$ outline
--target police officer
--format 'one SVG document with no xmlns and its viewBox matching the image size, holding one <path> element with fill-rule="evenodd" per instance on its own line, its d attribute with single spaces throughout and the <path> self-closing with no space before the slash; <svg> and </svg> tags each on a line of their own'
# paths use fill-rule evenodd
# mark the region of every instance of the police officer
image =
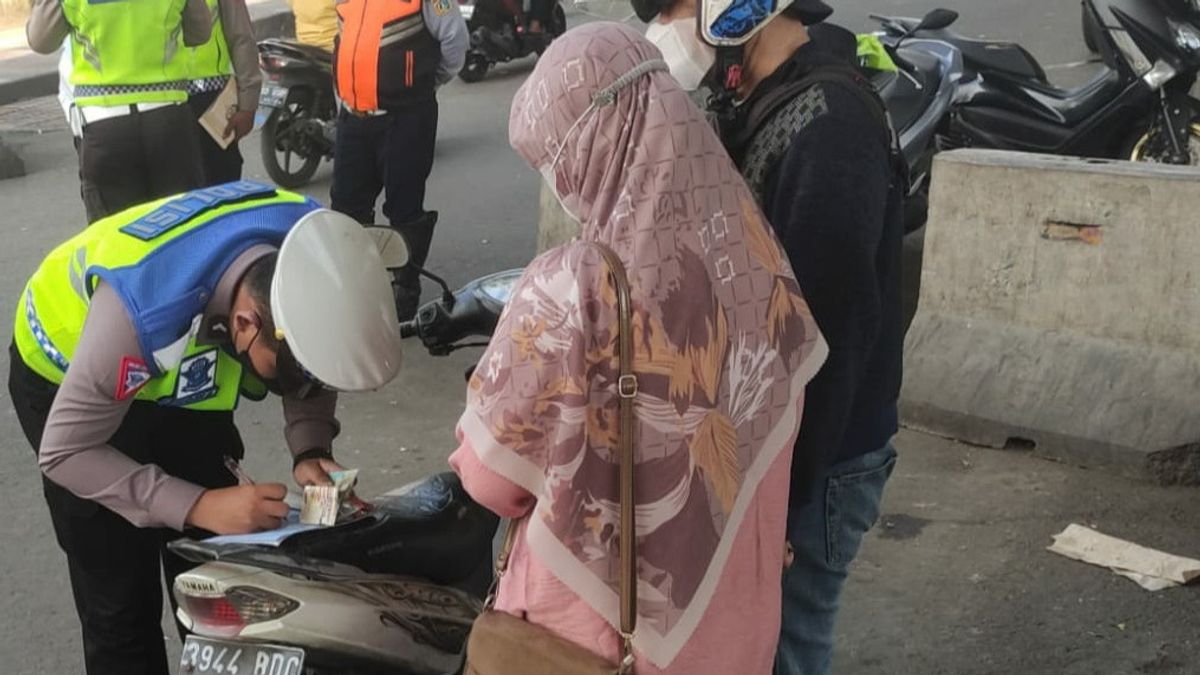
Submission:
<svg viewBox="0 0 1200 675">
<path fill-rule="evenodd" d="M 207 42 L 190 50 L 189 104 L 195 117 L 199 119 L 215 101 L 232 77 L 236 83 L 237 96 L 236 107 L 229 116 L 228 124 L 222 131 L 229 144 L 224 148 L 199 124 L 195 125 L 203 160 L 206 186 L 240 180 L 243 160 L 237 142 L 252 130 L 262 83 L 257 47 L 250 16 L 244 0 L 207 0 L 209 9 L 213 16 L 212 34 Z"/>
<path fill-rule="evenodd" d="M 188 527 L 227 535 L 276 528 L 288 512 L 283 484 L 237 485 L 222 457 L 242 458 L 244 448 L 232 415 L 242 397 L 257 400 L 272 392 L 282 396 L 287 444 L 294 458 L 294 477 L 299 485 L 329 484 L 328 471 L 337 470 L 330 447 L 340 428 L 335 418 L 336 390 L 370 390 L 392 380 L 400 365 L 400 344 L 390 280 L 371 236 L 358 224 L 301 196 L 246 182 L 208 188 L 132 208 L 98 222 L 51 251 L 21 293 L 11 350 L 9 390 L 22 429 L 36 452 L 57 541 L 66 554 L 83 640 L 88 675 L 167 674 L 161 619 L 161 572 L 169 585 L 188 565 L 164 547 Z"/>
<path fill-rule="evenodd" d="M 334 53 L 335 82 L 342 107 L 338 119 L 331 207 L 365 224 L 374 222 L 374 206 L 381 190 L 385 193 L 383 211 L 391 226 L 407 237 L 413 263 L 397 277 L 397 305 L 401 320 L 412 318 L 419 302 L 420 284 L 415 268 L 424 265 L 432 240 L 437 214 L 424 212 L 425 183 L 433 165 L 438 117 L 435 89 L 453 78 L 462 67 L 469 42 L 468 30 L 454 0 L 347 0 L 336 4 L 341 26 Z"/>
<path fill-rule="evenodd" d="M 830 356 L 806 390 L 803 421 L 794 454 L 787 534 L 796 555 L 785 577 L 777 675 L 822 675 L 830 670 L 836 614 L 843 585 L 862 538 L 878 517 L 884 488 L 897 458 L 891 441 L 898 428 L 897 402 L 901 383 L 902 332 L 900 263 L 905 183 L 887 113 L 871 86 L 854 67 L 856 44 L 852 33 L 830 25 L 809 33 L 833 12 L 821 0 L 784 0 L 765 8 L 751 0 L 632 0 L 641 19 L 653 22 L 646 36 L 660 48 L 674 75 L 686 89 L 709 88 L 725 142 L 793 263 L 801 289 L 830 347 Z"/>
<path fill-rule="evenodd" d="M 72 41 L 72 66 L 70 80 L 83 126 L 80 154 L 82 191 L 89 222 L 145 201 L 203 186 L 203 174 L 193 118 L 184 104 L 187 100 L 188 60 L 180 42 L 185 46 L 197 46 L 209 39 L 212 18 L 204 0 L 140 0 L 136 6 L 123 1 L 93 2 L 86 0 L 35 0 L 25 31 L 32 50 L 48 55 L 58 49 L 68 34 Z"/>
</svg>

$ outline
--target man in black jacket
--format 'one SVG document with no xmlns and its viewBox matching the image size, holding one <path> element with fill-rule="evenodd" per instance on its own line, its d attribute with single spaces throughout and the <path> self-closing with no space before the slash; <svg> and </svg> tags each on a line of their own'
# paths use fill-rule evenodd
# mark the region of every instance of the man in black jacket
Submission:
<svg viewBox="0 0 1200 675">
<path fill-rule="evenodd" d="M 785 576 L 781 638 L 776 668 L 778 675 L 820 675 L 829 672 L 834 624 L 842 586 L 863 537 L 878 518 L 883 490 L 897 456 L 890 442 L 898 429 L 897 403 L 901 378 L 902 326 L 899 289 L 904 181 L 893 134 L 881 102 L 854 66 L 855 36 L 839 28 L 823 26 L 810 37 L 809 26 L 822 22 L 833 10 L 818 0 L 794 0 L 756 23 L 738 0 L 723 7 L 705 5 L 699 18 L 693 0 L 634 0 L 641 19 L 654 22 L 647 32 L 685 88 L 709 85 L 725 142 L 789 255 L 802 290 L 831 349 L 829 359 L 807 389 L 803 420 L 793 462 L 787 536 L 796 556 Z"/>
</svg>

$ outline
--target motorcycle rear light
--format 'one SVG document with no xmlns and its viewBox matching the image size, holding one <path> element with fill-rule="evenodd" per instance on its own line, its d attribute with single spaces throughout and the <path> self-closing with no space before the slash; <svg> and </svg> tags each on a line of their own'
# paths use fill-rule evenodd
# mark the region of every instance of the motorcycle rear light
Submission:
<svg viewBox="0 0 1200 675">
<path fill-rule="evenodd" d="M 226 593 L 226 597 L 246 624 L 253 624 L 278 619 L 298 609 L 300 604 L 293 599 L 258 588 L 242 586 L 229 589 Z"/>
<path fill-rule="evenodd" d="M 268 71 L 280 70 L 286 67 L 290 61 L 288 58 L 279 56 L 259 53 L 260 69 Z"/>
<path fill-rule="evenodd" d="M 183 611 L 194 621 L 196 632 L 202 635 L 217 637 L 232 637 L 238 635 L 246 623 L 236 606 L 225 597 L 203 597 L 192 595 L 184 595 L 180 598 Z"/>
</svg>

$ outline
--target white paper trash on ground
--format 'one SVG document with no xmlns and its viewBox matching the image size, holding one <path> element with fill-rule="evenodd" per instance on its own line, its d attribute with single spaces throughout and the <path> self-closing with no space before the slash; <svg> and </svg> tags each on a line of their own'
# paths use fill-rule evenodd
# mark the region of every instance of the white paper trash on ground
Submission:
<svg viewBox="0 0 1200 675">
<path fill-rule="evenodd" d="M 1054 537 L 1054 543 L 1047 550 L 1072 559 L 1108 568 L 1115 573 L 1134 581 L 1147 590 L 1156 591 L 1187 584 L 1200 577 L 1200 561 L 1165 553 L 1100 533 L 1092 529 L 1076 524 L 1071 524 L 1061 533 Z"/>
</svg>

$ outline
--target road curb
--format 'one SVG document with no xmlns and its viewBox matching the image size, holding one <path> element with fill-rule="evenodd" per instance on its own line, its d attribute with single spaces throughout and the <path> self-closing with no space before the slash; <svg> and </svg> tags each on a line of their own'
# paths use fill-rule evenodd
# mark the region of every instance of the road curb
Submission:
<svg viewBox="0 0 1200 675">
<path fill-rule="evenodd" d="M 57 94 L 58 88 L 57 57 L 53 60 L 35 55 L 13 58 L 13 62 L 38 60 L 45 63 L 30 68 L 31 72 L 26 76 L 0 82 L 0 105 L 5 105 L 26 99 Z M 282 2 L 258 7 L 251 5 L 252 23 L 256 38 L 260 40 L 273 37 L 284 37 L 294 35 L 294 18 L 287 6 Z"/>
</svg>

